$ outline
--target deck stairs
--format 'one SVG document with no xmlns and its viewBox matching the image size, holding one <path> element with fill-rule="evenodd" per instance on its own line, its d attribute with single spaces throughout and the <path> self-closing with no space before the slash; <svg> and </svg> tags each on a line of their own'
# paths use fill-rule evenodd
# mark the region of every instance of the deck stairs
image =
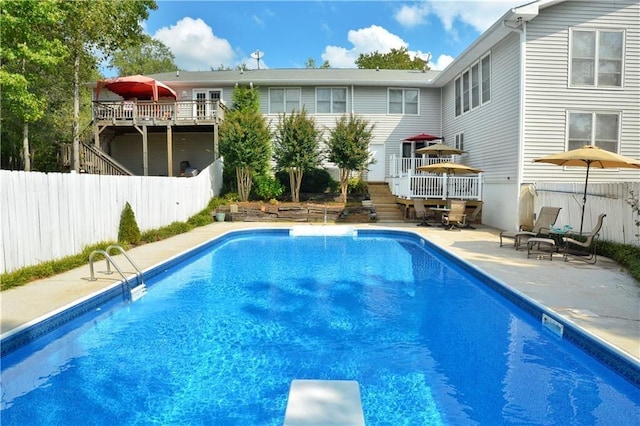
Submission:
<svg viewBox="0 0 640 426">
<path fill-rule="evenodd" d="M 80 163 L 80 167 L 83 173 L 96 174 L 133 176 L 134 174 L 123 165 L 103 151 L 93 145 L 80 142 L 79 147 Z M 63 144 L 63 163 L 66 168 L 73 169 L 72 158 L 72 144 Z"/>
<path fill-rule="evenodd" d="M 391 192 L 388 183 L 384 182 L 369 182 L 367 185 L 370 198 L 377 214 L 377 218 L 379 222 L 403 222 L 404 220 L 402 211 L 400 207 L 396 202 L 396 197 Z"/>
</svg>

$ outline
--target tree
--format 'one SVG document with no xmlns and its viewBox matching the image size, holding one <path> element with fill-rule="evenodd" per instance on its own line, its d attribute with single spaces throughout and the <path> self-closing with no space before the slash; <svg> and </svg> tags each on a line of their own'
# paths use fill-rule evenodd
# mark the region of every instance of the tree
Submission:
<svg viewBox="0 0 640 426">
<path fill-rule="evenodd" d="M 372 138 L 373 124 L 370 125 L 366 120 L 351 114 L 350 116 L 344 115 L 336 122 L 335 128 L 330 131 L 330 135 L 327 142 L 328 154 L 328 160 L 338 166 L 340 173 L 341 194 L 342 202 L 346 203 L 347 199 L 347 192 L 348 180 L 352 172 L 356 171 L 360 172 L 366 169 L 367 166 L 373 163 L 369 151 L 369 144 Z"/>
<path fill-rule="evenodd" d="M 235 88 L 233 95 L 234 106 L 220 126 L 220 153 L 224 159 L 225 167 L 235 169 L 239 197 L 241 201 L 247 201 L 251 190 L 253 173 L 264 173 L 268 168 L 271 155 L 271 134 L 264 118 L 259 109 L 258 93 L 256 89 L 240 86 Z"/>
<path fill-rule="evenodd" d="M 397 70 L 401 69 L 408 70 L 422 70 L 429 69 L 427 62 L 417 57 L 411 58 L 406 47 L 402 47 L 399 49 L 392 48 L 390 52 L 383 54 L 377 51 L 367 54 L 360 54 L 355 63 L 359 69 L 393 69 Z"/>
<path fill-rule="evenodd" d="M 0 37 L 2 41 L 0 72 L 0 85 L 2 92 L 2 115 L 6 126 L 7 116 L 14 117 L 22 124 L 22 153 L 17 149 L 11 150 L 11 145 L 6 149 L 7 140 L 3 137 L 3 154 L 13 151 L 14 165 L 21 155 L 25 171 L 31 171 L 31 156 L 29 138 L 29 124 L 37 121 L 44 116 L 47 108 L 46 98 L 42 95 L 42 77 L 56 66 L 66 56 L 66 50 L 61 40 L 52 38 L 61 16 L 56 1 L 8 1 L 0 3 Z"/>
<path fill-rule="evenodd" d="M 157 8 L 156 2 L 152 0 L 140 0 L 136 1 L 122 0 L 96 0 L 89 2 L 59 2 L 60 7 L 64 14 L 61 36 L 65 41 L 70 52 L 73 63 L 72 81 L 74 85 L 73 94 L 74 103 L 73 110 L 73 170 L 79 171 L 80 165 L 79 152 L 80 130 L 80 76 L 82 63 L 91 68 L 97 68 L 109 53 L 123 49 L 141 42 L 142 34 L 141 22 L 148 18 L 149 11 Z M 99 52 L 103 52 L 103 56 L 97 56 Z"/>
<path fill-rule="evenodd" d="M 135 75 L 140 74 L 151 74 L 174 71 L 178 68 L 174 62 L 175 57 L 167 46 L 162 42 L 147 35 L 143 35 L 142 43 L 119 50 L 112 55 L 111 64 L 118 72 L 119 76 Z"/>
<path fill-rule="evenodd" d="M 299 202 L 300 188 L 304 172 L 319 166 L 321 159 L 321 154 L 319 149 L 322 132 L 316 128 L 314 119 L 308 115 L 304 107 L 301 112 L 293 112 L 289 115 L 283 114 L 279 117 L 279 121 L 274 134 L 274 158 L 277 169 L 289 172 L 292 201 Z"/>
<path fill-rule="evenodd" d="M 326 60 L 319 66 L 318 67 L 315 60 L 316 59 L 309 57 L 305 63 L 305 68 L 313 68 L 313 69 L 317 68 L 324 69 L 331 68 L 331 67 L 328 61 Z"/>
</svg>

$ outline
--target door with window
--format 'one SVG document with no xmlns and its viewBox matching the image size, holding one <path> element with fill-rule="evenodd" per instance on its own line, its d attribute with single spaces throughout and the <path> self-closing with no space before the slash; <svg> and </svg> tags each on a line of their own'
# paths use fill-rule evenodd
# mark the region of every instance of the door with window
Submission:
<svg viewBox="0 0 640 426">
<path fill-rule="evenodd" d="M 194 118 L 199 119 L 213 119 L 215 115 L 217 103 L 221 98 L 221 90 L 217 89 L 213 90 L 194 90 L 194 98 L 195 102 L 194 107 Z"/>
</svg>

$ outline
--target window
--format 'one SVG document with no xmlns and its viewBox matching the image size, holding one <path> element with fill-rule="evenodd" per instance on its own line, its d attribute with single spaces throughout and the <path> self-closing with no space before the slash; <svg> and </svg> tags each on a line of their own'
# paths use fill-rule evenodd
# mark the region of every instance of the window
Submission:
<svg viewBox="0 0 640 426">
<path fill-rule="evenodd" d="M 461 93 L 461 79 L 457 78 L 454 83 L 455 108 L 455 116 L 457 116 L 461 115 L 461 102 L 462 98 Z"/>
<path fill-rule="evenodd" d="M 584 112 L 569 112 L 568 150 L 576 149 L 586 145 L 594 145 L 600 148 L 616 153 L 618 152 L 619 130 L 620 114 L 617 112 Z"/>
<path fill-rule="evenodd" d="M 609 87 L 622 87 L 623 54 L 624 48 L 624 31 L 572 29 L 571 34 L 571 85 L 578 86 Z"/>
<path fill-rule="evenodd" d="M 465 112 L 469 111 L 470 107 L 469 100 L 470 89 L 469 76 L 469 71 L 467 71 L 462 74 L 462 94 L 463 98 L 462 101 L 463 108 L 463 112 Z"/>
<path fill-rule="evenodd" d="M 471 109 L 478 107 L 480 104 L 480 96 L 479 89 L 480 85 L 479 76 L 479 64 L 477 63 L 472 66 L 471 71 Z"/>
<path fill-rule="evenodd" d="M 405 114 L 418 115 L 418 109 L 419 89 L 389 89 L 388 94 L 388 113 L 393 114 Z"/>
<path fill-rule="evenodd" d="M 491 59 L 490 55 L 487 55 L 481 59 L 481 71 L 482 75 L 481 79 L 482 83 L 482 104 L 489 102 L 491 98 Z"/>
<path fill-rule="evenodd" d="M 346 99 L 347 97 L 345 88 L 318 88 L 316 91 L 317 104 L 316 109 L 316 113 L 328 113 L 341 114 L 346 113 Z"/>
<path fill-rule="evenodd" d="M 464 150 L 464 134 L 462 133 L 460 133 L 455 135 L 455 148 L 457 149 Z"/>
<path fill-rule="evenodd" d="M 491 66 L 490 53 L 488 53 L 477 62 L 471 65 L 471 67 L 464 71 L 454 80 L 454 98 L 455 117 L 459 116 L 484 104 L 490 101 L 491 95 Z"/>
<path fill-rule="evenodd" d="M 273 88 L 269 90 L 269 112 L 273 114 L 278 113 L 290 113 L 295 110 L 300 111 L 300 88 Z"/>
</svg>

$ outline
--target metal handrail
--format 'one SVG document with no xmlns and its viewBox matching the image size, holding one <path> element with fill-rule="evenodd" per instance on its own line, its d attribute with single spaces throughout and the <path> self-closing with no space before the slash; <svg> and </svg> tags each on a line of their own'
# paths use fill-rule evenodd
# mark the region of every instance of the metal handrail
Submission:
<svg viewBox="0 0 640 426">
<path fill-rule="evenodd" d="M 143 285 L 145 284 L 142 272 L 125 251 L 120 245 L 115 244 L 107 247 L 106 251 L 109 255 L 113 249 L 117 249 L 120 253 L 124 255 L 125 257 L 135 269 L 139 278 L 140 283 Z M 112 272 L 109 267 L 109 263 L 107 263 L 107 269 L 106 273 L 111 274 Z"/>
<path fill-rule="evenodd" d="M 114 267 L 120 274 L 124 281 L 126 282 L 128 291 L 127 295 L 130 299 L 131 297 L 132 288 L 131 284 L 123 272 L 106 251 L 102 250 L 94 250 L 90 255 L 89 259 L 90 269 L 90 281 L 96 281 L 94 272 L 93 259 L 96 254 L 101 254 L 105 257 L 107 264 L 111 263 Z"/>
</svg>

